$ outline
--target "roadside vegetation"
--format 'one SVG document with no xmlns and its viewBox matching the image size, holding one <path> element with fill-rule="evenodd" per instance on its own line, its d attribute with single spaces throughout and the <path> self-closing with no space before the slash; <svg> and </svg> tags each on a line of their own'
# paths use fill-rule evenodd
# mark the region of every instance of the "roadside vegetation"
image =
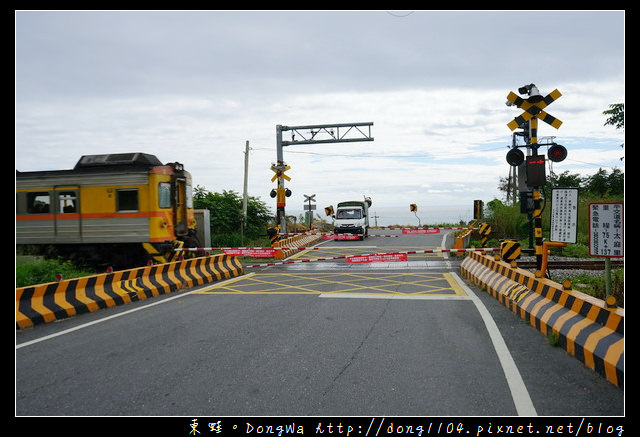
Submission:
<svg viewBox="0 0 640 437">
<path fill-rule="evenodd" d="M 547 184 L 542 188 L 543 209 L 542 213 L 543 231 L 543 238 L 549 241 L 550 211 L 551 190 L 555 188 L 579 188 L 579 202 L 577 236 L 577 242 L 562 248 L 556 247 L 550 248 L 551 255 L 579 258 L 589 258 L 589 220 L 588 207 L 589 203 L 624 202 L 624 172 L 618 168 L 613 168 L 609 171 L 600 168 L 594 175 L 585 177 L 566 171 L 558 175 L 551 169 Z M 505 193 L 506 202 L 495 199 L 487 203 L 484 212 L 484 221 L 489 222 L 494 233 L 491 240 L 486 243 L 487 247 L 496 247 L 500 239 L 509 238 L 518 240 L 522 247 L 530 247 L 529 220 L 526 214 L 520 213 L 520 205 L 513 193 L 517 192 L 514 181 L 507 178 L 500 178 L 499 189 Z M 563 277 L 553 279 L 561 282 L 566 279 L 570 280 L 576 289 L 602 299 L 606 296 L 605 289 L 605 278 L 601 275 L 587 275 L 580 273 L 572 276 L 568 274 Z M 612 126 L 616 129 L 624 129 L 624 103 L 610 104 L 608 109 L 602 112 L 607 117 L 604 125 Z M 621 306 L 624 301 L 624 268 L 612 270 L 611 287 L 611 294 L 615 296 Z M 479 241 L 471 243 L 479 247 Z"/>
<path fill-rule="evenodd" d="M 16 287 L 22 287 L 30 285 L 47 283 L 57 281 L 57 275 L 60 275 L 62 279 L 68 279 L 91 275 L 96 273 L 95 271 L 74 265 L 71 261 L 60 259 L 46 259 L 38 257 L 28 256 L 16 256 Z"/>
<path fill-rule="evenodd" d="M 550 255 L 577 258 L 591 258 L 589 254 L 589 218 L 588 207 L 590 203 L 624 202 L 624 173 L 615 167 L 611 172 L 601 169 L 592 176 L 583 178 L 576 174 L 572 175 L 567 172 L 557 175 L 553 174 L 549 177 L 549 181 L 542 191 L 543 205 L 542 215 L 543 229 L 543 238 L 549 242 L 550 210 L 550 201 L 551 189 L 555 187 L 574 187 L 579 189 L 578 225 L 577 230 L 577 242 L 563 247 L 551 247 Z M 520 213 L 520 202 L 507 203 L 494 199 L 485 205 L 483 221 L 490 223 L 493 232 L 485 247 L 498 247 L 501 239 L 517 239 L 523 248 L 530 248 L 529 221 L 527 214 Z M 606 296 L 605 278 L 601 276 L 594 277 L 581 274 L 572 275 L 568 273 L 562 277 L 554 278 L 558 283 L 568 278 L 576 289 L 601 299 Z M 624 290 L 624 268 L 612 270 L 611 293 L 618 298 L 618 302 L 623 302 Z M 479 239 L 470 243 L 480 247 Z"/>
</svg>

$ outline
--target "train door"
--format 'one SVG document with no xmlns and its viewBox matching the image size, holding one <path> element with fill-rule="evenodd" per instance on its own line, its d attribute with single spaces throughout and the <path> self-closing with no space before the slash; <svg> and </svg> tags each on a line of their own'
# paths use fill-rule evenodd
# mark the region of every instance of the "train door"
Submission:
<svg viewBox="0 0 640 437">
<path fill-rule="evenodd" d="M 184 178 L 176 177 L 174 185 L 174 226 L 176 237 L 185 237 L 188 233 L 188 221 L 187 204 L 188 196 L 186 179 Z"/>
<path fill-rule="evenodd" d="M 53 212 L 54 216 L 54 233 L 57 241 L 67 243 L 78 243 L 82 241 L 82 227 L 79 203 L 79 187 L 71 187 L 67 186 L 63 188 L 54 188 L 53 198 L 54 204 Z"/>
</svg>

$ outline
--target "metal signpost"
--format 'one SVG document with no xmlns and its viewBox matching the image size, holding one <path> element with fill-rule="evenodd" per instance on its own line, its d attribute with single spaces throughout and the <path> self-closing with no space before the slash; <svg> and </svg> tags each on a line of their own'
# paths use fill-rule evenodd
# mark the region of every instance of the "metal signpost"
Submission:
<svg viewBox="0 0 640 437">
<path fill-rule="evenodd" d="M 606 293 L 607 297 L 611 295 L 611 258 L 616 257 L 624 257 L 624 223 L 623 203 L 591 203 L 589 206 L 589 252 L 591 256 L 601 257 L 605 258 L 605 270 Z"/>
<path fill-rule="evenodd" d="M 623 203 L 591 203 L 589 206 L 589 219 L 590 255 L 601 257 L 624 257 L 623 236 Z"/>
<path fill-rule="evenodd" d="M 577 241 L 578 188 L 553 188 L 552 193 L 551 224 L 550 233 L 550 241 L 554 242 L 571 243 L 575 244 Z"/>
<path fill-rule="evenodd" d="M 272 191 L 271 196 L 277 198 L 277 204 L 276 221 L 280 223 L 280 234 L 287 234 L 285 214 L 286 198 L 291 195 L 291 191 L 285 189 L 285 180 L 292 180 L 283 173 L 291 168 L 283 160 L 283 147 L 296 144 L 310 144 L 367 141 L 373 141 L 371 134 L 372 121 L 362 123 L 331 124 L 319 125 L 289 126 L 276 125 L 276 140 L 277 162 L 270 167 L 275 174 L 271 181 L 277 180 L 277 188 Z M 292 136 L 290 141 L 283 140 L 283 131 L 292 131 Z"/>
<path fill-rule="evenodd" d="M 313 216 L 313 211 L 316 210 L 316 205 L 311 203 L 314 202 L 315 204 L 315 194 L 309 196 L 305 194 L 304 196 L 307 203 L 303 205 L 305 211 L 308 216 L 308 221 L 309 229 L 311 229 Z"/>
</svg>

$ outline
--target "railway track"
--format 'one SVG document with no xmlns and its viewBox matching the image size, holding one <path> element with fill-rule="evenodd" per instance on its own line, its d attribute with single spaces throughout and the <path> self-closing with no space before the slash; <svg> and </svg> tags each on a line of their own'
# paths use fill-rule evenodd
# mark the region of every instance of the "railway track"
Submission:
<svg viewBox="0 0 640 437">
<path fill-rule="evenodd" d="M 599 259 L 595 260 L 575 259 L 571 259 L 569 260 L 550 260 L 547 264 L 550 270 L 556 269 L 577 270 L 605 270 L 605 261 Z M 518 261 L 518 267 L 526 269 L 535 268 L 536 266 L 536 261 Z M 611 260 L 611 267 L 614 268 L 624 267 L 624 260 Z"/>
</svg>

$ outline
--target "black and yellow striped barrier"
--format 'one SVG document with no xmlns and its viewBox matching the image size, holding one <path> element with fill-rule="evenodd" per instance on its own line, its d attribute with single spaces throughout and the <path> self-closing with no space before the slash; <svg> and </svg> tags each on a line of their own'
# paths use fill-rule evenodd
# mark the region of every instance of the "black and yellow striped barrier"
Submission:
<svg viewBox="0 0 640 437">
<path fill-rule="evenodd" d="M 281 247 L 286 249 L 278 249 L 276 256 L 277 259 L 282 259 L 286 258 L 294 253 L 298 252 L 297 248 L 304 247 L 308 247 L 314 244 L 323 237 L 319 234 L 301 234 L 275 241 L 272 245 L 272 247 L 277 249 Z"/>
<path fill-rule="evenodd" d="M 489 236 L 492 232 L 492 229 L 490 224 L 486 223 L 481 223 L 479 230 L 480 238 L 481 236 L 481 241 L 480 243 L 481 247 L 486 247 L 486 244 L 488 240 Z"/>
<path fill-rule="evenodd" d="M 244 273 L 243 267 L 236 257 L 218 254 L 209 256 L 102 274 L 19 288 L 16 289 L 16 328 L 21 329 L 71 317 L 75 315 L 124 304 L 173 292 L 182 289 L 238 276 Z"/>
<path fill-rule="evenodd" d="M 502 260 L 509 263 L 516 260 L 520 258 L 522 250 L 519 242 L 514 240 L 506 240 L 501 242 L 501 256 L 500 254 Z"/>
<path fill-rule="evenodd" d="M 556 335 L 560 345 L 570 354 L 617 386 L 623 387 L 624 373 L 624 309 L 612 308 L 603 301 L 575 290 L 567 289 L 561 285 L 545 278 L 538 278 L 531 272 L 514 267 L 507 263 L 476 252 L 471 252 L 461 265 L 461 274 L 474 283 L 488 292 L 504 305 L 546 336 Z"/>
</svg>

